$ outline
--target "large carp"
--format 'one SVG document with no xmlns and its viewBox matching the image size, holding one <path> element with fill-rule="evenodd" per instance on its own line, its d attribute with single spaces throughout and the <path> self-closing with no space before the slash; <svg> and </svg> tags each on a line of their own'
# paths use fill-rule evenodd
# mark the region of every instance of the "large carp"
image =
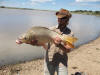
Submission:
<svg viewBox="0 0 100 75">
<path fill-rule="evenodd" d="M 55 41 L 54 41 L 56 37 L 59 37 L 60 38 L 62 43 L 64 43 L 65 46 L 66 44 L 70 46 L 72 47 L 70 48 L 74 48 L 73 42 L 74 43 L 77 39 L 77 38 L 70 36 L 63 34 L 65 35 L 62 35 L 56 32 L 45 27 L 35 26 L 31 28 L 27 31 L 27 32 L 23 34 L 19 37 L 18 38 L 16 41 L 17 44 L 28 43 L 32 41 L 33 40 L 38 40 L 38 43 L 44 44 L 50 42 L 55 43 Z"/>
</svg>

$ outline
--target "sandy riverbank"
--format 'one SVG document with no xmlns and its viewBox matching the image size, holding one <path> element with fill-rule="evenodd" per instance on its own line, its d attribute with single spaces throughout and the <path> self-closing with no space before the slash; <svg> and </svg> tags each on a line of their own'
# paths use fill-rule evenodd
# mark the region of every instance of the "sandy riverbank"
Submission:
<svg viewBox="0 0 100 75">
<path fill-rule="evenodd" d="M 70 53 L 68 55 L 69 59 L 68 64 L 69 75 L 78 71 L 79 72 L 84 72 L 85 74 L 86 75 L 100 75 L 100 38 L 97 39 L 87 44 L 81 46 L 76 49 Z M 12 65 L 4 66 L 0 68 L 0 75 L 18 75 L 19 72 L 19 75 L 43 75 L 43 59 L 39 59 L 31 61 L 18 64 Z"/>
</svg>

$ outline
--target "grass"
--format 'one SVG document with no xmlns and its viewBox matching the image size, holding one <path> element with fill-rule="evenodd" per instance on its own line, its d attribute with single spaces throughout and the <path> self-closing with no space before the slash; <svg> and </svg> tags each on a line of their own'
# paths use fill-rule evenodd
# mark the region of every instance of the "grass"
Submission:
<svg viewBox="0 0 100 75">
<path fill-rule="evenodd" d="M 75 11 L 70 11 L 73 13 L 82 14 L 91 15 L 100 16 L 100 11 L 93 11 L 81 10 L 77 10 Z"/>
</svg>

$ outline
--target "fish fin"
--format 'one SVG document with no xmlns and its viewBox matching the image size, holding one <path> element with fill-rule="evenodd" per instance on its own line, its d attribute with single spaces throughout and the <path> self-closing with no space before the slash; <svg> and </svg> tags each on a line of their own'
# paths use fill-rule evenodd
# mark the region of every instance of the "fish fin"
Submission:
<svg viewBox="0 0 100 75">
<path fill-rule="evenodd" d="M 76 47 L 72 44 L 68 42 L 67 41 L 64 45 L 66 49 L 69 45 L 69 48 L 74 48 Z"/>
<path fill-rule="evenodd" d="M 72 48 L 74 48 L 74 45 L 73 45 L 78 39 L 75 37 L 70 36 L 66 35 L 64 35 L 63 38 L 63 42 L 67 45 L 68 45 Z"/>
<path fill-rule="evenodd" d="M 71 43 L 77 42 L 75 41 L 79 40 L 75 37 L 66 35 L 63 35 L 63 41 Z"/>
</svg>

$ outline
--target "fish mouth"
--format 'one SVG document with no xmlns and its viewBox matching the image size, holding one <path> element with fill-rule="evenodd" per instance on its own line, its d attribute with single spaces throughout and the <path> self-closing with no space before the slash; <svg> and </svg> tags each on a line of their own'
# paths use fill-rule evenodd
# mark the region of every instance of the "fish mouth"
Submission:
<svg viewBox="0 0 100 75">
<path fill-rule="evenodd" d="M 22 44 L 23 42 L 20 41 L 22 40 L 16 40 L 17 45 L 18 44 Z"/>
</svg>

